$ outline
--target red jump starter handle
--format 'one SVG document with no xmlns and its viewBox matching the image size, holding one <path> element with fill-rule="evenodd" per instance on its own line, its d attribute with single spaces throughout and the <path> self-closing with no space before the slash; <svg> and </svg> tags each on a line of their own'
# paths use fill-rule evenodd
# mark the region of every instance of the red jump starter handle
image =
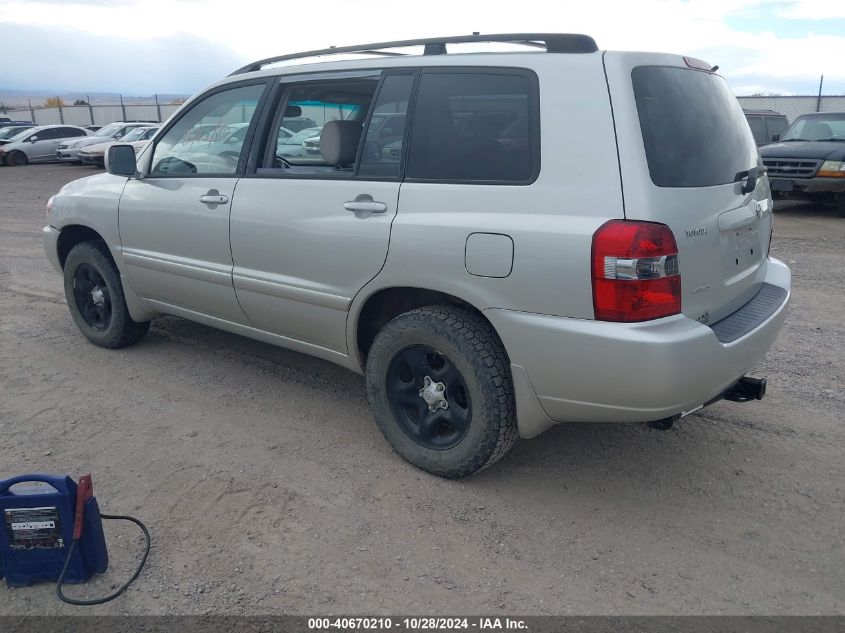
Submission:
<svg viewBox="0 0 845 633">
<path fill-rule="evenodd" d="M 90 474 L 80 476 L 78 483 L 76 499 L 75 517 L 74 521 L 73 540 L 79 540 L 82 535 L 84 523 L 84 514 L 86 502 L 93 497 L 92 480 Z"/>
</svg>

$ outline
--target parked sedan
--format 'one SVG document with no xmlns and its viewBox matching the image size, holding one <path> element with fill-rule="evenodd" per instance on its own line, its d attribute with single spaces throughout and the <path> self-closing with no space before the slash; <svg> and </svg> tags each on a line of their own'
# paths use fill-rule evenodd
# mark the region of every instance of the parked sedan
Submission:
<svg viewBox="0 0 845 633">
<path fill-rule="evenodd" d="M 80 160 L 86 164 L 93 164 L 103 168 L 105 152 L 113 145 L 118 142 L 132 145 L 135 149 L 136 155 L 140 151 L 155 134 L 160 126 L 156 125 L 154 126 L 135 128 L 118 140 L 107 141 L 88 146 L 79 150 L 78 155 Z"/>
<path fill-rule="evenodd" d="M 55 152 L 56 157 L 59 161 L 66 162 L 79 162 L 79 150 L 86 146 L 119 139 L 133 129 L 139 127 L 148 127 L 151 122 L 115 122 L 101 128 L 95 132 L 88 132 L 89 137 L 85 139 L 81 139 L 58 145 Z"/>
<path fill-rule="evenodd" d="M 22 165 L 32 162 L 56 161 L 56 149 L 64 140 L 88 136 L 89 131 L 77 126 L 59 125 L 46 125 L 31 128 L 14 136 L 4 145 L 0 146 L 0 163 L 13 166 Z"/>
</svg>

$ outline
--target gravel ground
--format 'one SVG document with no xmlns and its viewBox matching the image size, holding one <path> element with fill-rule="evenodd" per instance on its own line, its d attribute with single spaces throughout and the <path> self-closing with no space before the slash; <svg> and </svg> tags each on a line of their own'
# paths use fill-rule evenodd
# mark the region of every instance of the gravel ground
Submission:
<svg viewBox="0 0 845 633">
<path fill-rule="evenodd" d="M 156 320 L 148 337 L 134 348 L 111 352 L 91 345 L 75 330 L 64 301 L 61 282 L 43 256 L 40 237 L 46 199 L 66 182 L 93 172 L 87 167 L 50 165 L 0 170 L 0 478 L 30 471 L 79 474 L 91 471 L 102 510 L 139 516 L 153 532 L 153 552 L 141 577 L 123 598 L 85 613 L 136 614 L 406 613 L 635 614 L 845 614 L 845 561 L 843 555 L 843 438 L 845 359 L 845 222 L 829 209 L 787 202 L 776 207 L 774 254 L 792 264 L 795 298 L 782 337 L 753 374 L 769 376 L 769 396 L 759 404 L 719 403 L 662 433 L 637 425 L 561 425 L 517 448 L 494 468 L 467 480 L 452 483 L 418 472 L 392 453 L 370 417 L 362 377 L 322 361 L 167 316 Z M 111 571 L 88 586 L 67 589 L 76 596 L 104 593 L 127 577 L 141 548 L 134 526 L 107 523 Z M 0 590 L 0 614 L 80 613 L 55 599 L 50 585 Z"/>
</svg>

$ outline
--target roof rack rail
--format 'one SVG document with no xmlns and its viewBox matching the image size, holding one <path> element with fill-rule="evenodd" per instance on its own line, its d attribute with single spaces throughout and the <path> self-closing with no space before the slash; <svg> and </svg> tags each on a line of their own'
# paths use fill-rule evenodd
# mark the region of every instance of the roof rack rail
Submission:
<svg viewBox="0 0 845 633">
<path fill-rule="evenodd" d="M 400 56 L 404 53 L 385 51 L 386 49 L 424 45 L 424 55 L 446 54 L 446 44 L 453 43 L 492 43 L 490 42 L 520 44 L 544 49 L 550 53 L 592 53 L 598 50 L 596 43 L 590 36 L 579 34 L 540 33 L 498 34 L 483 35 L 475 33 L 469 35 L 403 40 L 339 47 L 282 55 L 255 61 L 234 71 L 230 76 L 261 70 L 263 66 L 283 61 L 338 54 L 357 53 L 388 56 Z"/>
</svg>

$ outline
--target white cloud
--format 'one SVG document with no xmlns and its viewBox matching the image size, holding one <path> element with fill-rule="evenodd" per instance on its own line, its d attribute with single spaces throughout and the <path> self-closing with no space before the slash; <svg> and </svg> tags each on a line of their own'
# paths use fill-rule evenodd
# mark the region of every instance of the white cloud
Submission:
<svg viewBox="0 0 845 633">
<path fill-rule="evenodd" d="M 429 0 L 424 4 L 408 4 L 398 0 L 320 0 L 295 4 L 247 0 L 126 0 L 122 3 L 105 5 L 91 0 L 58 4 L 41 0 L 0 0 L 0 22 L 73 29 L 83 38 L 86 33 L 121 37 L 128 42 L 190 35 L 233 50 L 244 62 L 282 53 L 355 43 L 473 32 L 583 32 L 593 36 L 601 48 L 663 51 L 695 55 L 719 66 L 734 86 L 757 84 L 772 90 L 812 83 L 824 72 L 827 84 L 845 93 L 845 36 L 812 35 L 792 39 L 773 33 L 750 34 L 731 29 L 724 20 L 730 16 L 746 18 L 762 15 L 795 16 L 845 14 L 845 3 L 817 0 L 639 0 L 635 1 L 526 0 L 516 3 L 511 0 Z M 39 60 L 45 68 L 52 60 Z"/>
</svg>

